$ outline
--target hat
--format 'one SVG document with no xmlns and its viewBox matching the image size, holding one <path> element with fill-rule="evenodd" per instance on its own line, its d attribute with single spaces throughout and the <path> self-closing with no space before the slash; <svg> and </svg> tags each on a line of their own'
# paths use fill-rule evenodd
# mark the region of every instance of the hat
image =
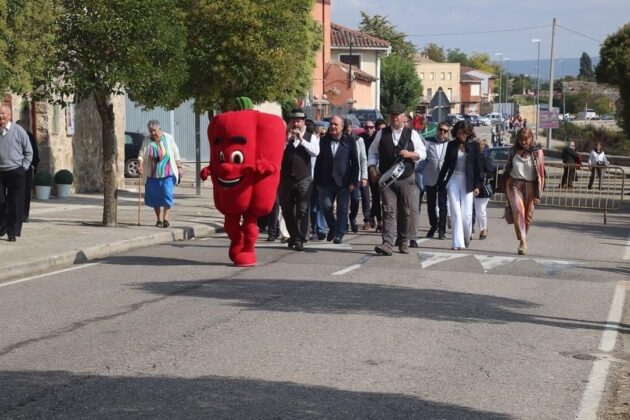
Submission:
<svg viewBox="0 0 630 420">
<path fill-rule="evenodd" d="M 399 103 L 395 103 L 391 105 L 388 110 L 388 114 L 396 114 L 396 115 L 400 114 L 405 113 L 405 107 L 403 104 Z"/>
<path fill-rule="evenodd" d="M 294 119 L 304 119 L 307 117 L 306 116 L 302 108 L 294 108 L 289 115 L 289 118 Z"/>
</svg>

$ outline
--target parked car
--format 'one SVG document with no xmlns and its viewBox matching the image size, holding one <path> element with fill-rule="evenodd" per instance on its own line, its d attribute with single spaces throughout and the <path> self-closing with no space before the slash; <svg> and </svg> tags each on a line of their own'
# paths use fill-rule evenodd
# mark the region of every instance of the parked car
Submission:
<svg viewBox="0 0 630 420">
<path fill-rule="evenodd" d="M 474 126 L 478 126 L 480 125 L 479 120 L 479 116 L 474 114 L 463 114 L 463 118 L 468 121 Z"/>
<path fill-rule="evenodd" d="M 125 177 L 138 177 L 138 156 L 144 137 L 145 139 L 146 134 L 134 132 L 125 132 L 125 168 L 124 173 Z"/>
<path fill-rule="evenodd" d="M 352 114 L 352 115 L 356 116 L 360 123 L 360 127 L 363 127 L 366 121 L 370 120 L 374 122 L 379 119 L 384 119 L 383 114 L 379 110 L 375 109 L 351 109 L 348 114 Z"/>
<path fill-rule="evenodd" d="M 349 113 L 343 118 L 347 118 L 352 121 L 353 129 L 353 133 L 358 136 L 364 132 L 365 131 L 362 127 L 362 125 L 360 121 L 356 115 L 351 113 Z"/>
<path fill-rule="evenodd" d="M 463 121 L 464 119 L 464 117 L 460 114 L 448 114 L 447 117 L 447 121 L 452 125 L 459 121 Z"/>
<path fill-rule="evenodd" d="M 487 126 L 490 126 L 492 123 L 490 119 L 485 117 L 480 116 L 478 117 L 479 125 Z"/>
<path fill-rule="evenodd" d="M 488 118 L 491 122 L 492 124 L 499 123 L 503 122 L 505 118 L 503 117 L 501 113 L 495 112 L 484 115 L 484 118 Z"/>
</svg>

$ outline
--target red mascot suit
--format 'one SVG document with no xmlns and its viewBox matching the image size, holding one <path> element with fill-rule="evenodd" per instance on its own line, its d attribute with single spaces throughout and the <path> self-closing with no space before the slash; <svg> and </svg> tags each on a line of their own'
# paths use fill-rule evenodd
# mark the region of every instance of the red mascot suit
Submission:
<svg viewBox="0 0 630 420">
<path fill-rule="evenodd" d="M 271 212 L 276 198 L 280 175 L 280 167 L 285 144 L 286 130 L 284 121 L 277 116 L 252 110 L 225 112 L 213 119 L 208 128 L 208 137 L 210 145 L 210 165 L 201 171 L 201 178 L 205 180 L 209 174 L 212 180 L 214 201 L 216 208 L 225 215 L 224 228 L 230 240 L 229 256 L 236 266 L 252 266 L 256 264 L 255 245 L 258 235 L 257 218 Z"/>
</svg>

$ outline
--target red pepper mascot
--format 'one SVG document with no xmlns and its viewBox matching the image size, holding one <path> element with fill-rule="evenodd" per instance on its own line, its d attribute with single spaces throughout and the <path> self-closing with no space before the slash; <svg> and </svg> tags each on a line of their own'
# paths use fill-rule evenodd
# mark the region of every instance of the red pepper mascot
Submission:
<svg viewBox="0 0 630 420">
<path fill-rule="evenodd" d="M 208 128 L 208 137 L 210 145 L 210 165 L 202 170 L 200 176 L 205 181 L 210 174 L 212 180 L 215 207 L 225 216 L 224 228 L 230 240 L 229 256 L 236 266 L 252 266 L 256 264 L 255 245 L 258 235 L 257 219 L 271 211 L 275 201 L 279 183 L 281 162 L 284 149 L 286 125 L 280 117 L 245 108 L 251 108 L 251 101 L 247 98 L 238 98 L 239 105 L 244 110 L 227 112 L 219 115 L 213 119 Z"/>
</svg>

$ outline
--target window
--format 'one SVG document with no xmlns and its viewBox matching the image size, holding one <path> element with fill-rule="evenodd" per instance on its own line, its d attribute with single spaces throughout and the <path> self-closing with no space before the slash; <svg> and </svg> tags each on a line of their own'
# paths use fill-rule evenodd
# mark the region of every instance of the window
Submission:
<svg viewBox="0 0 630 420">
<path fill-rule="evenodd" d="M 476 84 L 472 84 L 474 85 L 471 85 L 471 96 L 480 96 L 480 85 Z"/>
<path fill-rule="evenodd" d="M 433 89 L 429 88 L 427 90 L 426 96 L 427 100 L 430 100 L 431 99 L 433 95 L 432 94 L 432 90 Z"/>
<path fill-rule="evenodd" d="M 429 73 L 429 78 L 430 80 L 434 80 L 434 73 L 432 72 Z"/>
<path fill-rule="evenodd" d="M 53 105 L 52 108 L 52 113 L 51 130 L 51 134 L 56 135 L 60 134 L 59 133 L 59 128 L 60 110 L 60 106 L 58 105 Z"/>
<path fill-rule="evenodd" d="M 448 101 L 452 101 L 452 88 L 448 88 L 447 91 L 447 98 L 450 100 Z"/>
<path fill-rule="evenodd" d="M 420 80 L 424 80 L 424 72 L 421 72 L 420 75 Z"/>
<path fill-rule="evenodd" d="M 452 80 L 452 74 L 453 73 L 449 72 L 447 74 L 447 80 Z"/>
<path fill-rule="evenodd" d="M 341 55 L 339 56 L 339 60 L 343 63 L 360 69 L 361 68 L 360 63 L 361 65 L 361 57 L 358 55 L 352 54 L 354 55 Z"/>
<path fill-rule="evenodd" d="M 445 73 L 443 72 L 441 72 L 440 76 L 440 80 L 445 80 Z"/>
</svg>

